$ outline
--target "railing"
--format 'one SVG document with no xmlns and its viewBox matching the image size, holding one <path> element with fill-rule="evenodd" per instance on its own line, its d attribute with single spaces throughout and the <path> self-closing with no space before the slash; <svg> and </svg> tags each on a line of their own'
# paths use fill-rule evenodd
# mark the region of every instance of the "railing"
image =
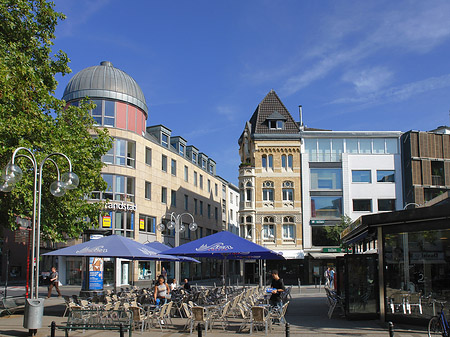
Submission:
<svg viewBox="0 0 450 337">
<path fill-rule="evenodd" d="M 444 177 L 443 177 L 439 175 L 432 175 L 432 185 L 435 186 L 443 186 L 445 185 L 444 181 Z"/>
</svg>

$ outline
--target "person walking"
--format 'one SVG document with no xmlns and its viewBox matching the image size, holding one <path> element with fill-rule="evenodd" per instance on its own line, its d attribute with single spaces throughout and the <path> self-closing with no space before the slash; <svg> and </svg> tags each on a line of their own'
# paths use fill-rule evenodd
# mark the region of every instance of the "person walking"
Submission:
<svg viewBox="0 0 450 337">
<path fill-rule="evenodd" d="M 273 270 L 271 274 L 272 276 L 271 289 L 272 287 L 272 294 L 269 300 L 270 305 L 280 307 L 281 309 L 282 305 L 281 293 L 285 291 L 285 286 L 283 280 L 280 278 L 277 270 Z"/>
<path fill-rule="evenodd" d="M 62 296 L 59 289 L 59 275 L 55 267 L 52 267 L 51 270 L 50 277 L 49 275 L 50 283 L 48 287 L 48 293 L 47 298 L 50 298 L 51 296 L 52 291 L 53 287 L 55 287 L 57 291 L 58 295 L 58 297 L 61 297 Z"/>
</svg>

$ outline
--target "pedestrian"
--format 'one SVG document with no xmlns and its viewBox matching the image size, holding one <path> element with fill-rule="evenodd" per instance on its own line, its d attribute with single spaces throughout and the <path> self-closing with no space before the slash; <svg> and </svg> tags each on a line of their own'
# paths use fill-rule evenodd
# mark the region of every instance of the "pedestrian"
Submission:
<svg viewBox="0 0 450 337">
<path fill-rule="evenodd" d="M 166 282 L 167 279 L 167 272 L 165 268 L 163 266 L 162 268 L 161 274 L 164 278 Z"/>
<path fill-rule="evenodd" d="M 163 301 L 165 304 L 167 301 L 168 294 L 170 294 L 170 290 L 169 286 L 165 281 L 164 277 L 161 274 L 158 278 L 157 284 L 155 286 L 154 292 L 154 296 L 155 304 L 159 298 L 159 302 Z"/>
<path fill-rule="evenodd" d="M 326 287 L 330 288 L 331 286 L 331 268 L 329 267 L 325 270 L 324 274 L 325 282 L 325 287 Z"/>
<path fill-rule="evenodd" d="M 178 285 L 175 278 L 171 281 L 173 282 L 170 284 L 170 290 L 172 291 L 178 287 Z"/>
<path fill-rule="evenodd" d="M 57 291 L 58 295 L 58 297 L 61 297 L 62 296 L 59 289 L 59 275 L 55 267 L 51 267 L 51 272 L 49 276 L 50 283 L 48 287 L 48 293 L 47 298 L 50 298 L 51 296 L 52 291 L 53 287 L 55 287 Z"/>
<path fill-rule="evenodd" d="M 334 284 L 335 272 L 333 267 L 331 267 L 330 270 L 329 275 L 330 273 L 329 279 L 330 277 L 330 283 L 329 287 L 333 289 L 334 291 L 335 287 Z"/>
<path fill-rule="evenodd" d="M 190 291 L 191 289 L 191 287 L 187 278 L 184 279 L 184 284 L 183 286 L 185 290 Z"/>
<path fill-rule="evenodd" d="M 281 293 L 285 291 L 285 286 L 283 280 L 280 278 L 277 270 L 272 270 L 271 274 L 272 276 L 271 289 L 272 287 L 272 294 L 269 300 L 270 305 L 275 307 L 279 307 L 280 310 L 282 306 L 282 304 Z"/>
</svg>

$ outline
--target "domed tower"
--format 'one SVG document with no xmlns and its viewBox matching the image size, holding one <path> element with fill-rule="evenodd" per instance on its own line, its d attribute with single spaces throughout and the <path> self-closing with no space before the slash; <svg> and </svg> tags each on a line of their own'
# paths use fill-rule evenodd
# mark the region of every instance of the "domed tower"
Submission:
<svg viewBox="0 0 450 337">
<path fill-rule="evenodd" d="M 88 97 L 98 106 L 91 112 L 98 125 L 108 127 L 113 127 L 135 132 L 141 136 L 145 131 L 145 126 L 148 113 L 148 109 L 144 95 L 140 87 L 133 78 L 123 71 L 113 66 L 111 62 L 107 61 L 103 61 L 97 66 L 89 67 L 80 71 L 70 80 L 65 89 L 63 99 L 70 104 L 76 105 L 78 101 Z"/>
</svg>

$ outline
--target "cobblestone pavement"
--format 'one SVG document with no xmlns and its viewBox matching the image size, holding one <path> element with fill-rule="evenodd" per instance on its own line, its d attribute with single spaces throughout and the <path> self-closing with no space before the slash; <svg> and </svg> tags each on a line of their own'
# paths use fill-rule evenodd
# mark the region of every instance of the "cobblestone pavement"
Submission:
<svg viewBox="0 0 450 337">
<path fill-rule="evenodd" d="M 389 337 L 389 332 L 386 324 L 377 320 L 351 321 L 345 319 L 340 312 L 336 312 L 331 320 L 327 318 L 326 294 L 313 286 L 303 286 L 300 293 L 298 287 L 294 287 L 292 291 L 292 298 L 286 316 L 287 321 L 290 325 L 290 336 L 303 337 L 311 336 L 342 337 L 348 336 Z M 64 323 L 67 319 L 62 317 L 65 308 L 63 299 L 54 296 L 50 299 L 46 300 L 43 321 L 43 326 L 38 332 L 37 337 L 50 336 L 50 325 L 53 320 L 58 324 Z M 160 329 L 155 328 L 145 331 L 133 331 L 133 336 L 153 336 L 158 337 L 189 336 L 189 330 L 183 331 L 182 329 L 187 319 L 173 318 L 174 325 L 166 328 L 162 333 Z M 27 336 L 28 332 L 22 327 L 23 315 L 16 314 L 8 317 L 0 317 L 0 336 Z M 238 333 L 240 321 L 232 319 L 230 328 L 224 331 L 218 324 L 212 331 L 208 331 L 207 336 L 214 337 L 249 335 L 249 328 Z M 423 327 L 396 325 L 394 337 L 412 337 L 427 336 L 426 329 Z M 119 332 L 84 331 L 70 332 L 70 336 L 81 337 L 106 337 L 119 336 Z M 285 336 L 285 325 L 274 324 L 273 329 L 269 332 L 270 336 Z M 75 294 L 79 291 L 78 287 L 68 287 L 62 287 L 63 294 Z M 265 336 L 264 330 L 252 332 L 256 336 Z M 42 287 L 40 292 L 43 298 L 47 288 Z M 57 331 L 56 336 L 64 336 L 64 331 Z M 198 336 L 197 330 L 191 336 Z"/>
</svg>

